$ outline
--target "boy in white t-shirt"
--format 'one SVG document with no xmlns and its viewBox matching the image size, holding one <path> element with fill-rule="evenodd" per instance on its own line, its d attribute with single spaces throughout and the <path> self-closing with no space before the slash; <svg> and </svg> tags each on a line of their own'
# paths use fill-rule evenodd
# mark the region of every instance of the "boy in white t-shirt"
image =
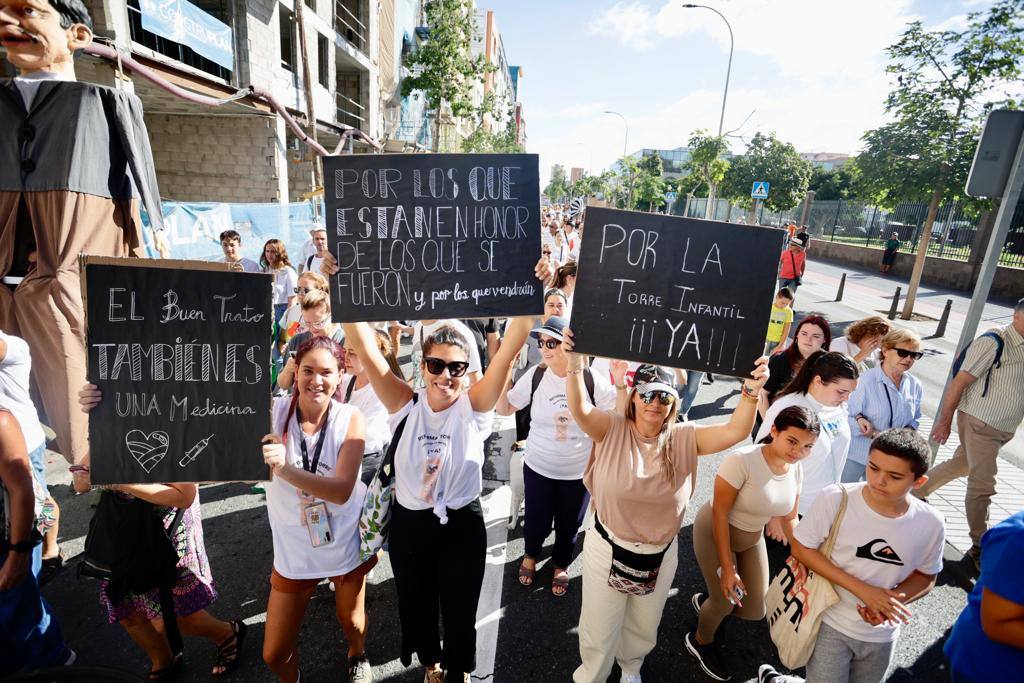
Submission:
<svg viewBox="0 0 1024 683">
<path fill-rule="evenodd" d="M 868 481 L 850 485 L 833 485 L 823 490 L 795 530 L 792 555 L 807 567 L 833 583 L 841 600 L 824 613 L 819 633 L 807 670 L 807 681 L 825 681 L 880 682 L 885 679 L 901 624 L 908 622 L 911 614 L 906 605 L 930 592 L 942 567 L 945 525 L 941 513 L 909 493 L 924 484 L 930 450 L 927 441 L 913 429 L 890 429 L 877 436 L 871 445 L 866 473 Z M 816 549 L 824 544 L 846 489 L 848 501 L 830 561 Z M 758 680 L 762 683 L 791 683 L 803 679 L 780 675 L 766 664 L 760 668 Z"/>
</svg>

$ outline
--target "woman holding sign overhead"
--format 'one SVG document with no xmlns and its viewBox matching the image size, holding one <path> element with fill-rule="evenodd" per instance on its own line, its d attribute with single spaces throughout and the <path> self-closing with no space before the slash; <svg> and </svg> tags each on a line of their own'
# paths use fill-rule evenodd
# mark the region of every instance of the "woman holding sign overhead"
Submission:
<svg viewBox="0 0 1024 683">
<path fill-rule="evenodd" d="M 656 644 L 658 628 L 678 562 L 677 536 L 697 476 L 697 456 L 713 454 L 734 446 L 749 435 L 755 415 L 758 394 L 768 375 L 766 358 L 758 359 L 750 377 L 744 380 L 741 399 L 727 423 L 710 425 L 676 422 L 679 400 L 672 374 L 661 368 L 644 364 L 637 369 L 625 414 L 600 410 L 586 400 L 583 379 L 584 358 L 573 352 L 574 342 L 571 331 L 565 331 L 564 348 L 570 354 L 567 385 L 568 406 L 576 422 L 595 444 L 584 478 L 595 512 L 594 531 L 586 534 L 583 552 L 583 600 L 579 626 L 579 645 L 582 662 L 573 675 L 574 683 L 606 682 L 615 660 L 622 670 L 622 681 L 639 681 L 644 659 Z"/>
<path fill-rule="evenodd" d="M 480 503 L 485 439 L 491 432 L 492 412 L 506 383 L 516 355 L 534 324 L 531 318 L 517 318 L 509 324 L 505 338 L 480 381 L 467 388 L 465 375 L 469 365 L 469 343 L 451 327 L 443 326 L 424 338 L 421 366 L 425 387 L 416 392 L 392 372 L 375 342 L 373 329 L 366 323 L 345 323 L 346 339 L 360 357 L 375 392 L 389 412 L 396 443 L 394 452 L 395 494 L 389 526 L 389 555 L 395 576 L 402 632 L 401 661 L 408 667 L 414 652 L 426 669 L 426 682 L 466 680 L 475 668 L 476 640 L 476 612 L 485 570 L 486 534 Z M 547 262 L 542 260 L 537 267 L 539 279 L 547 276 Z M 438 627 L 438 612 L 444 628 L 443 647 Z"/>
</svg>

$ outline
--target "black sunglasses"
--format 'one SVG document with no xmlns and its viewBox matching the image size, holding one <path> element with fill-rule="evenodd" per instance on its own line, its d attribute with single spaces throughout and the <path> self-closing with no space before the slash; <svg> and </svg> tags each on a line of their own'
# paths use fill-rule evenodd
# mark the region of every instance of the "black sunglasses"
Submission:
<svg viewBox="0 0 1024 683">
<path fill-rule="evenodd" d="M 306 294 L 315 290 L 313 288 L 303 287 L 294 287 L 292 291 L 296 294 Z"/>
<path fill-rule="evenodd" d="M 900 358 L 905 358 L 909 357 L 915 360 L 919 360 L 923 357 L 924 353 L 919 351 L 912 351 L 905 349 L 897 348 L 892 349 L 897 353 Z"/>
<path fill-rule="evenodd" d="M 469 367 L 469 363 L 464 361 L 455 361 L 447 362 L 441 359 L 433 357 L 424 357 L 423 361 L 428 372 L 433 375 L 441 375 L 447 367 L 450 377 L 455 378 L 463 376 Z"/>
<path fill-rule="evenodd" d="M 552 350 L 556 348 L 561 345 L 560 341 L 552 339 L 544 340 L 538 339 L 537 341 L 539 349 L 545 347 Z"/>
<path fill-rule="evenodd" d="M 639 395 L 644 404 L 651 404 L 656 396 L 662 404 L 666 406 L 670 405 L 675 401 L 676 397 L 672 394 L 666 391 L 650 391 Z"/>
</svg>

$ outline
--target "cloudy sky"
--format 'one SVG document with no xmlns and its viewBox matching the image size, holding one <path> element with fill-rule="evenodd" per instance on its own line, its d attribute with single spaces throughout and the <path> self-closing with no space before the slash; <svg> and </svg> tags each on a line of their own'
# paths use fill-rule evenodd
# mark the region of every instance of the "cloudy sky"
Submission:
<svg viewBox="0 0 1024 683">
<path fill-rule="evenodd" d="M 601 113 L 607 110 L 620 112 L 628 121 L 630 153 L 642 147 L 669 148 L 685 145 L 691 131 L 700 127 L 717 131 L 729 48 L 729 34 L 721 18 L 707 9 L 684 9 L 682 0 L 476 0 L 479 8 L 494 9 L 510 63 L 522 65 L 525 73 L 521 85 L 530 151 L 541 154 L 542 187 L 553 163 L 602 170 L 623 153 L 624 126 L 621 118 Z M 773 131 L 803 152 L 857 152 L 862 133 L 884 121 L 883 102 L 889 88 L 885 50 L 911 21 L 919 19 L 929 28 L 962 28 L 969 12 L 987 9 L 992 0 L 703 0 L 727 16 L 734 32 L 735 46 L 724 128 L 748 139 L 756 131 Z M 743 140 L 733 137 L 735 151 L 743 150 Z"/>
</svg>

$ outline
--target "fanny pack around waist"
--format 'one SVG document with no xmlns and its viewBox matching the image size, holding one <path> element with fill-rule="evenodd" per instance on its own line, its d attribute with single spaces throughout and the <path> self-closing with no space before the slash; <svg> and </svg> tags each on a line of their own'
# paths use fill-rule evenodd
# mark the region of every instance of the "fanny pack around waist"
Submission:
<svg viewBox="0 0 1024 683">
<path fill-rule="evenodd" d="M 612 546 L 612 561 L 607 584 L 617 591 L 629 595 L 643 596 L 652 593 L 655 589 L 663 559 L 672 544 L 655 553 L 647 554 L 634 553 L 620 546 L 613 541 L 599 520 L 595 518 L 594 526 L 598 533 Z"/>
</svg>

